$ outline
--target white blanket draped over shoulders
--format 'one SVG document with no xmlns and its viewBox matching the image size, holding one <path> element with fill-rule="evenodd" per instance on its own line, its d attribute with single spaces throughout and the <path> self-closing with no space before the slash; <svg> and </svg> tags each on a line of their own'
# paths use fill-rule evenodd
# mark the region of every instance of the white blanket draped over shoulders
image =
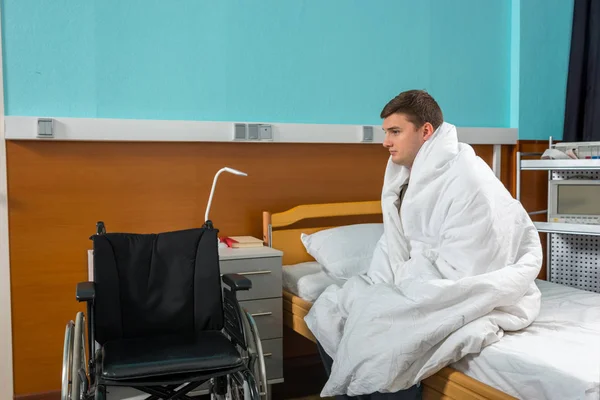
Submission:
<svg viewBox="0 0 600 400">
<path fill-rule="evenodd" d="M 541 295 L 534 282 L 542 265 L 542 249 L 538 233 L 526 212 L 469 145 L 458 142 L 456 128 L 444 122 L 419 151 L 410 174 L 410 181 L 402 202 L 400 216 L 396 204 L 401 186 L 409 179 L 409 170 L 388 160 L 382 193 L 384 232 L 375 251 L 368 274 L 352 277 L 341 287 L 332 285 L 317 299 L 305 320 L 310 330 L 334 361 L 331 374 L 320 395 L 327 396 L 347 394 L 352 396 L 377 392 L 393 392 L 410 387 L 455 361 L 501 339 L 503 332 L 523 329 L 533 322 L 539 312 Z"/>
</svg>

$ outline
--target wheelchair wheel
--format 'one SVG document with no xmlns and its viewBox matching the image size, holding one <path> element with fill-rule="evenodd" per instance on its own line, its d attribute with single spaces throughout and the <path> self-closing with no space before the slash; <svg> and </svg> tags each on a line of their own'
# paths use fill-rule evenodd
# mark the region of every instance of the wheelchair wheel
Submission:
<svg viewBox="0 0 600 400">
<path fill-rule="evenodd" d="M 73 356 L 72 352 L 73 348 L 73 337 L 74 325 L 75 325 L 73 321 L 69 321 L 66 326 L 65 333 L 63 353 L 62 372 L 61 400 L 71 400 L 71 390 L 72 368 L 72 362 Z"/>
<path fill-rule="evenodd" d="M 264 399 L 268 399 L 268 385 L 266 377 L 266 368 L 264 360 L 264 355 L 258 330 L 256 323 L 252 315 L 242 308 L 242 312 L 246 315 L 244 327 L 244 332 L 249 355 L 249 360 L 248 368 L 251 373 L 260 397 Z"/>
<path fill-rule="evenodd" d="M 70 400 L 81 400 L 86 392 L 87 388 L 86 359 L 85 344 L 85 318 L 83 312 L 78 312 L 75 323 L 73 340 L 72 373 L 71 395 Z"/>
<path fill-rule="evenodd" d="M 229 389 L 230 396 L 232 400 L 258 400 L 260 397 L 257 385 L 253 375 L 247 370 L 238 372 L 231 377 Z"/>
<path fill-rule="evenodd" d="M 246 370 L 243 371 L 239 371 L 225 378 L 224 384 L 226 384 L 226 393 L 220 396 L 215 390 L 216 381 L 214 379 L 211 383 L 210 394 L 211 392 L 211 400 L 259 400 L 260 396 L 258 390 L 254 377 L 250 371 Z"/>
</svg>

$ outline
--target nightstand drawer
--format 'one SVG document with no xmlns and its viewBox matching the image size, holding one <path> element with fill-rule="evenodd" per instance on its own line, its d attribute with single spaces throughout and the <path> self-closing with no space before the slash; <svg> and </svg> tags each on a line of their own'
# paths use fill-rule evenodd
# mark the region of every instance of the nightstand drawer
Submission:
<svg viewBox="0 0 600 400">
<path fill-rule="evenodd" d="M 248 291 L 241 291 L 236 294 L 239 301 L 266 298 L 282 297 L 282 270 L 280 257 L 266 257 L 264 258 L 255 258 L 222 260 L 220 262 L 221 274 L 236 273 L 245 276 L 252 282 L 252 288 Z"/>
<path fill-rule="evenodd" d="M 278 379 L 283 378 L 283 339 L 273 339 L 271 340 L 263 340 L 261 341 L 265 363 L 267 378 L 267 380 Z"/>
<path fill-rule="evenodd" d="M 256 323 L 261 340 L 280 338 L 283 336 L 282 305 L 282 301 L 281 298 L 276 298 L 274 299 L 265 299 L 240 302 L 241 307 L 242 307 L 253 316 Z"/>
</svg>

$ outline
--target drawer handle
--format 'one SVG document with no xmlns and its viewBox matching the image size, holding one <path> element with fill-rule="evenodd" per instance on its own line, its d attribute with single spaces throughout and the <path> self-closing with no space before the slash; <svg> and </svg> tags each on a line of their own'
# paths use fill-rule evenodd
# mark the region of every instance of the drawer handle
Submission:
<svg viewBox="0 0 600 400">
<path fill-rule="evenodd" d="M 263 353 L 263 357 L 265 358 L 272 357 L 272 353 Z"/>
<path fill-rule="evenodd" d="M 253 317 L 266 316 L 272 315 L 272 312 L 261 312 L 259 313 L 255 313 L 251 314 Z"/>
<path fill-rule="evenodd" d="M 249 272 L 239 272 L 236 274 L 244 276 L 245 275 L 260 275 L 269 274 L 272 272 L 270 271 L 253 271 Z"/>
</svg>

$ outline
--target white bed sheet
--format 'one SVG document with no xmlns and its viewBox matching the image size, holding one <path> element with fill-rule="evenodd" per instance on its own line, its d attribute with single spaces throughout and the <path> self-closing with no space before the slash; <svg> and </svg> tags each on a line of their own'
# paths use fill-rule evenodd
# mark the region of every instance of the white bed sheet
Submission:
<svg viewBox="0 0 600 400">
<path fill-rule="evenodd" d="M 542 294 L 542 304 L 540 315 L 531 326 L 520 332 L 507 334 L 498 342 L 487 347 L 477 355 L 468 356 L 451 366 L 467 375 L 520 399 L 535 400 L 571 400 L 579 399 L 600 400 L 600 294 L 538 280 L 537 284 Z M 308 301 L 313 301 L 330 285 L 337 282 L 322 271 L 321 265 L 315 262 L 283 266 L 283 284 L 285 289 Z"/>
<path fill-rule="evenodd" d="M 283 286 L 286 290 L 303 299 L 311 302 L 315 301 L 318 297 L 328 286 L 339 282 L 325 273 L 321 265 L 317 262 L 304 262 L 297 264 L 283 266 L 283 277 L 282 275 Z"/>
<path fill-rule="evenodd" d="M 536 282 L 542 293 L 542 303 L 540 315 L 532 325 L 520 332 L 506 334 L 500 341 L 489 346 L 476 355 L 469 356 L 452 365 L 452 367 L 478 380 L 520 399 L 543 400 L 600 399 L 600 294 L 539 280 Z"/>
</svg>

